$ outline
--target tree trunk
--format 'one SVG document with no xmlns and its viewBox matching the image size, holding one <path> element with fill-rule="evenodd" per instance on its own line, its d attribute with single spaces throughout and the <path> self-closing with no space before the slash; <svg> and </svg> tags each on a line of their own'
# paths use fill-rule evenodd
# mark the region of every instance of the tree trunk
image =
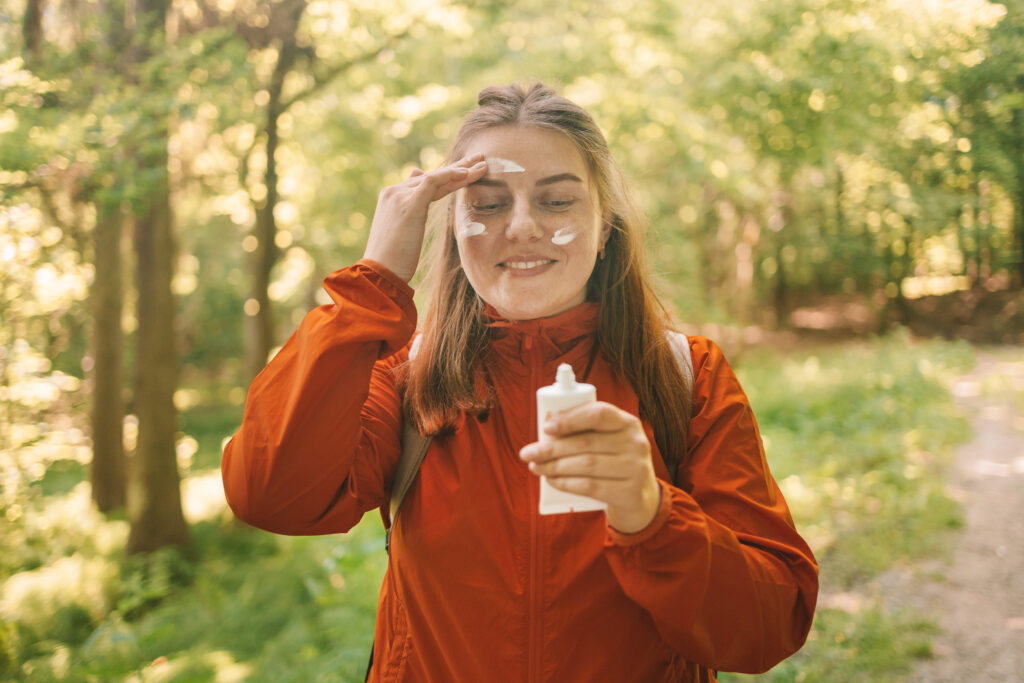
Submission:
<svg viewBox="0 0 1024 683">
<path fill-rule="evenodd" d="M 123 507 L 126 501 L 126 475 L 123 442 L 122 354 L 123 340 L 121 325 L 123 290 L 121 243 L 123 216 L 119 209 L 98 208 L 97 222 L 94 231 L 94 259 L 95 275 L 90 294 L 91 298 L 93 326 L 92 335 L 92 404 L 91 419 L 93 450 L 90 473 L 93 500 L 100 511 L 105 513 Z"/>
<path fill-rule="evenodd" d="M 257 245 L 251 259 L 253 288 L 251 298 L 258 305 L 248 315 L 249 332 L 246 363 L 249 379 L 255 377 L 265 365 L 276 342 L 274 314 L 269 294 L 272 271 L 279 258 L 279 251 L 276 244 L 277 230 L 275 210 L 278 199 L 278 174 L 276 166 L 276 154 L 279 144 L 279 117 L 283 110 L 282 95 L 284 82 L 288 74 L 294 67 L 298 49 L 295 29 L 305 6 L 304 1 L 293 4 L 291 21 L 286 25 L 292 27 L 288 35 L 283 35 L 274 72 L 267 89 L 269 97 L 267 106 L 265 124 L 266 146 L 266 167 L 264 181 L 266 193 L 263 202 L 257 202 L 254 235 Z"/>
<path fill-rule="evenodd" d="M 783 254 L 785 243 L 780 231 L 776 235 L 776 252 L 775 256 L 777 265 L 774 286 L 773 306 L 775 310 L 776 326 L 779 330 L 789 328 L 790 301 L 788 281 L 787 281 Z"/>
<path fill-rule="evenodd" d="M 27 0 L 23 17 L 22 30 L 25 53 L 34 58 L 40 57 L 42 53 L 42 17 L 44 0 Z"/>
<path fill-rule="evenodd" d="M 1024 287 L 1024 179 L 1018 175 L 1017 202 L 1015 202 L 1014 211 L 1015 237 L 1014 239 L 1016 248 L 1015 254 L 1016 268 L 1012 274 L 1016 288 Z"/>
<path fill-rule="evenodd" d="M 1011 276 L 1017 288 L 1024 287 L 1024 108 L 1018 106 L 1013 110 L 1011 131 L 1015 144 L 1014 165 L 1016 172 L 1016 179 L 1015 198 L 1012 202 L 1014 215 L 1013 244 L 1014 262 L 1011 266 Z M 1019 73 L 1015 79 L 1015 94 L 1024 94 L 1024 74 Z"/>
<path fill-rule="evenodd" d="M 135 385 L 135 404 L 138 421 L 138 443 L 132 465 L 128 502 L 130 528 L 128 553 L 147 552 L 167 546 L 188 546 L 188 531 L 183 517 L 176 454 L 177 417 L 173 399 L 178 373 L 175 345 L 175 303 L 171 290 L 174 251 L 167 181 L 165 176 L 148 194 L 146 212 L 135 220 L 135 244 L 137 263 L 137 353 Z"/>
<path fill-rule="evenodd" d="M 130 527 L 127 549 L 128 553 L 149 552 L 168 546 L 188 546 L 189 536 L 182 509 L 175 447 L 177 427 L 177 417 L 173 399 L 178 377 L 175 343 L 175 303 L 171 288 L 173 274 L 174 252 L 167 166 L 168 123 L 164 120 L 152 122 L 145 150 L 136 151 L 140 176 L 148 179 L 134 227 L 138 292 L 137 307 L 135 402 L 139 428 L 137 448 L 130 472 L 128 511 Z M 137 29 L 137 49 L 134 53 L 137 68 L 148 56 L 147 46 L 161 45 L 167 9 L 167 0 L 138 0 L 136 7 Z M 159 88 L 160 84 L 143 83 L 143 87 Z"/>
<path fill-rule="evenodd" d="M 715 189 L 708 183 L 704 183 L 702 195 L 702 205 L 699 219 L 695 226 L 694 244 L 698 254 L 699 281 L 703 289 L 703 296 L 709 304 L 716 302 L 717 291 L 716 291 L 712 257 L 714 236 L 717 232 L 719 219 L 715 204 L 716 196 Z"/>
<path fill-rule="evenodd" d="M 257 248 L 252 255 L 253 288 L 251 298 L 256 304 L 255 310 L 247 311 L 247 325 L 249 329 L 247 336 L 247 373 L 250 380 L 260 372 L 267 362 L 274 345 L 274 316 L 269 295 L 269 288 L 272 270 L 278 258 L 277 248 L 274 239 L 276 232 L 276 222 L 272 214 L 261 206 L 257 211 L 254 232 L 258 240 Z"/>
</svg>

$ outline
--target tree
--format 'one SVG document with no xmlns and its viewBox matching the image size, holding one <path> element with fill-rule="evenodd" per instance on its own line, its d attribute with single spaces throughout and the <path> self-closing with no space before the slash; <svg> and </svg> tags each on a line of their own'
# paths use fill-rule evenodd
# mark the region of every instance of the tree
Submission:
<svg viewBox="0 0 1024 683">
<path fill-rule="evenodd" d="M 133 213 L 136 263 L 137 307 L 135 406 L 139 424 L 137 448 L 129 477 L 128 512 L 130 530 L 127 546 L 128 553 L 146 552 L 169 546 L 188 546 L 189 535 L 182 511 L 176 453 L 177 412 L 173 401 L 178 379 L 178 362 L 175 345 L 176 303 L 171 289 L 175 252 L 168 172 L 168 149 L 169 123 L 167 113 L 157 108 L 147 108 L 149 116 L 140 123 L 140 135 L 133 150 L 140 180 Z M 162 94 L 164 85 L 159 62 L 155 66 L 148 61 L 161 59 L 168 5 L 167 0 L 135 0 L 136 29 L 130 59 L 139 88 L 138 95 L 149 99 Z"/>
<path fill-rule="evenodd" d="M 90 296 L 92 308 L 92 346 L 93 370 L 91 412 L 93 455 L 90 465 L 90 479 L 93 500 L 101 512 L 108 512 L 124 507 L 126 500 L 126 464 L 122 433 L 124 413 L 122 370 L 123 337 L 121 326 L 124 293 L 122 272 L 121 239 L 124 218 L 119 208 L 99 204 L 93 234 L 95 276 Z"/>
<path fill-rule="evenodd" d="M 985 249 L 983 242 L 994 237 L 980 232 L 982 225 L 987 225 L 992 212 L 990 187 L 992 183 L 1002 187 L 1012 205 L 1012 243 L 1010 264 L 1018 288 L 1024 285 L 1024 1 L 1008 0 L 1004 3 L 1006 15 L 991 31 L 984 46 L 977 48 L 970 61 L 951 71 L 948 83 L 956 98 L 956 113 L 960 121 L 960 128 L 972 142 L 968 150 L 974 169 L 984 181 L 978 188 L 979 217 L 977 238 L 974 242 L 976 259 Z"/>
</svg>

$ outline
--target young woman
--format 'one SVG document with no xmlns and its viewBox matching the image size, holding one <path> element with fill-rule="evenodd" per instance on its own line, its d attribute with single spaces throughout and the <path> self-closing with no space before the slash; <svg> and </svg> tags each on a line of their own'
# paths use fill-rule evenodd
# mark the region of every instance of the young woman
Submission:
<svg viewBox="0 0 1024 683">
<path fill-rule="evenodd" d="M 664 312 L 651 289 L 643 253 L 642 228 L 601 132 L 587 112 L 541 85 L 486 88 L 455 141 L 448 165 L 382 190 L 362 261 L 328 275 L 324 284 L 334 303 L 314 310 L 251 386 L 241 427 L 225 449 L 222 468 L 228 501 L 239 518 L 258 527 L 283 534 L 344 533 L 372 508 L 391 526 L 388 504 L 406 420 L 433 439 L 390 535 L 390 557 L 378 607 L 371 681 L 712 681 L 716 670 L 762 672 L 799 649 L 809 631 L 817 593 L 817 568 L 768 469 L 756 421 L 744 393 L 718 347 L 703 337 L 690 338 L 681 364 Z M 571 363 L 579 379 L 597 386 L 597 402 L 561 413 L 542 426 L 549 438 L 537 442 L 535 391 L 553 382 L 558 364 Z M 445 202 L 448 215 L 428 260 L 433 288 L 420 335 L 409 281 L 419 266 L 429 204 Z M 607 510 L 551 515 L 538 514 L 539 474 L 556 488 L 605 502 Z"/>
</svg>

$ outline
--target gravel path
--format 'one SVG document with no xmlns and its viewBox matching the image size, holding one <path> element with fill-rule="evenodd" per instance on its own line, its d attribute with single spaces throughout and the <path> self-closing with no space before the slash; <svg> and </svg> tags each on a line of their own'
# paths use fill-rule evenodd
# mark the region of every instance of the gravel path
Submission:
<svg viewBox="0 0 1024 683">
<path fill-rule="evenodd" d="M 951 563 L 925 563 L 915 568 L 892 571 L 882 581 L 883 594 L 890 606 L 908 605 L 937 616 L 941 631 L 934 641 L 934 658 L 921 661 L 907 680 L 939 683 L 971 681 L 1024 682 L 1024 349 L 981 352 L 976 370 L 956 381 L 953 393 L 972 421 L 975 437 L 956 451 L 950 492 L 964 503 L 965 527 L 955 541 L 957 546 Z"/>
</svg>

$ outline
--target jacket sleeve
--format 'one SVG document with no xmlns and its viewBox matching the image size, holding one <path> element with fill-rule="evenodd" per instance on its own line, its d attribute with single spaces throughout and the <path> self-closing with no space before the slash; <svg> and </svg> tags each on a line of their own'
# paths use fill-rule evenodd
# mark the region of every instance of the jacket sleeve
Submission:
<svg viewBox="0 0 1024 683">
<path fill-rule="evenodd" d="M 625 593 L 648 611 L 665 640 L 686 659 L 718 670 L 756 673 L 766 671 L 801 647 L 810 629 L 818 591 L 818 567 L 812 552 L 797 532 L 784 499 L 767 466 L 760 434 L 750 404 L 718 346 L 700 337 L 690 339 L 695 371 L 693 411 L 685 461 L 680 470 L 679 487 L 662 482 L 662 504 L 650 526 L 631 536 L 609 529 L 605 553 Z"/>
<path fill-rule="evenodd" d="M 249 387 L 241 426 L 225 447 L 221 467 L 226 497 L 231 508 L 242 521 L 269 531 L 286 534 L 322 534 L 346 531 L 358 522 L 364 512 L 384 504 L 400 453 L 401 407 L 390 372 L 415 329 L 416 314 L 411 287 L 374 261 L 364 260 L 328 275 L 323 284 L 334 303 L 309 311 L 300 326 Z"/>
</svg>

